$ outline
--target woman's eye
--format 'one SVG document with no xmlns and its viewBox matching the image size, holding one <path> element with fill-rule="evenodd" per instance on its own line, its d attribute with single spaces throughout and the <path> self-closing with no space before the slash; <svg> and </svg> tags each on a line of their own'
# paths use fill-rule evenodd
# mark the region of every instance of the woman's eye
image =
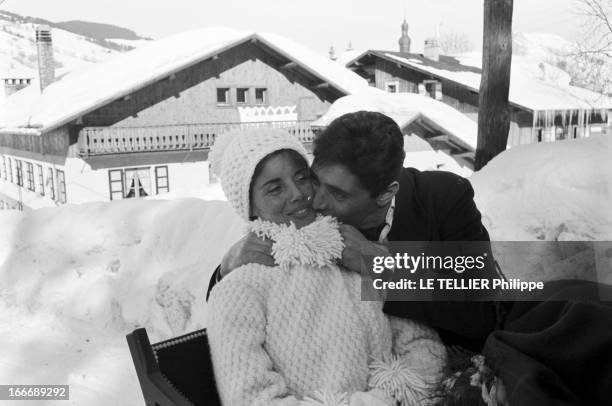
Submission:
<svg viewBox="0 0 612 406">
<path fill-rule="evenodd" d="M 280 193 L 281 189 L 281 187 L 280 186 L 277 186 L 270 188 L 268 191 L 269 194 L 276 194 Z"/>
</svg>

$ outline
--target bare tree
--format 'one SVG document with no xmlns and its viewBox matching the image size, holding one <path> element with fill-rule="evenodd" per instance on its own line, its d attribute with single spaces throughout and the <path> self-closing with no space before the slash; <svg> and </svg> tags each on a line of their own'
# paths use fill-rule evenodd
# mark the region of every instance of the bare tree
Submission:
<svg viewBox="0 0 612 406">
<path fill-rule="evenodd" d="M 441 35 L 439 39 L 439 43 L 441 50 L 443 54 L 452 54 L 468 52 L 474 50 L 474 46 L 467 35 L 464 33 L 452 32 L 448 32 Z"/>
<path fill-rule="evenodd" d="M 577 49 L 570 55 L 564 68 L 572 78 L 572 84 L 602 93 L 612 93 L 612 0 L 576 0 L 578 7 L 578 12 L 583 18 L 583 26 L 584 32 L 583 39 L 577 43 Z"/>
<path fill-rule="evenodd" d="M 481 169 L 494 157 L 506 149 L 507 142 L 510 125 L 509 90 L 512 53 L 512 24 L 513 0 L 484 0 L 484 9 L 483 56 L 483 64 L 479 95 L 478 131 L 475 161 L 475 170 Z"/>
</svg>

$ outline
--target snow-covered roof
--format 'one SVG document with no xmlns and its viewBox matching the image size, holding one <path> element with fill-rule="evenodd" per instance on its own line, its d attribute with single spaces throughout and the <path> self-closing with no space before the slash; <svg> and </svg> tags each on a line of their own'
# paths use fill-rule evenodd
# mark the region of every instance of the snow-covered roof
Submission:
<svg viewBox="0 0 612 406">
<path fill-rule="evenodd" d="M 245 32 L 224 28 L 204 28 L 167 37 L 122 54 L 114 56 L 105 61 L 73 71 L 46 87 L 41 95 L 38 87 L 31 86 L 10 96 L 0 103 L 0 128 L 8 129 L 25 127 L 36 128 L 42 133 L 56 128 L 100 107 L 157 81 L 233 47 L 249 41 L 258 41 L 294 62 L 299 66 L 345 94 L 350 94 L 369 86 L 364 79 L 342 66 L 288 39 L 274 34 Z"/>
<path fill-rule="evenodd" d="M 342 97 L 335 101 L 330 107 L 326 114 L 311 124 L 315 126 L 326 126 L 341 115 L 362 110 L 380 112 L 394 119 L 400 128 L 404 128 L 416 120 L 421 119 L 450 137 L 467 150 L 475 150 L 477 139 L 477 124 L 466 116 L 448 105 L 429 97 L 412 93 L 393 93 L 368 91 Z"/>
<path fill-rule="evenodd" d="M 0 79 L 33 79 L 38 75 L 36 70 L 24 67 L 19 67 L 21 68 L 16 68 L 10 69 L 0 73 Z"/>
<path fill-rule="evenodd" d="M 523 108 L 534 111 L 597 110 L 607 110 L 612 109 L 612 99 L 604 95 L 585 89 L 560 83 L 552 83 L 534 78 L 526 75 L 513 64 L 510 87 L 509 98 L 510 103 Z M 368 55 L 373 55 L 439 78 L 446 79 L 466 87 L 473 91 L 478 92 L 480 87 L 481 71 L 479 67 L 462 64 L 459 58 L 440 55 L 439 62 L 426 58 L 421 54 L 414 54 L 385 51 L 369 51 Z"/>
<path fill-rule="evenodd" d="M 362 55 L 367 52 L 366 50 L 362 50 L 352 49 L 353 50 L 348 50 L 342 53 L 335 61 L 343 66 L 347 66 L 348 65 L 353 61 L 357 59 Z"/>
</svg>

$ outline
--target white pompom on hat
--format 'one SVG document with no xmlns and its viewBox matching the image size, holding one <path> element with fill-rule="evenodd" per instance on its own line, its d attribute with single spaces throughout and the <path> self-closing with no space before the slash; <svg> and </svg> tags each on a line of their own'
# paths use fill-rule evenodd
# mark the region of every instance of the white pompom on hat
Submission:
<svg viewBox="0 0 612 406">
<path fill-rule="evenodd" d="M 244 220 L 248 221 L 250 214 L 249 187 L 257 164 L 268 155 L 276 151 L 284 149 L 296 151 L 308 162 L 307 152 L 297 137 L 291 135 L 284 130 L 267 127 L 263 127 L 235 131 L 218 136 L 209 155 L 211 172 L 220 177 L 222 188 L 229 202 L 236 211 Z"/>
</svg>

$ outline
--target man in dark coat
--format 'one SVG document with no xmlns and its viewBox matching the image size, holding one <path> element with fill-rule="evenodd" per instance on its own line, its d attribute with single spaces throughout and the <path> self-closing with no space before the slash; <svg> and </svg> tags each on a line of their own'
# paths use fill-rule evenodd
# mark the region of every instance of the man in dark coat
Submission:
<svg viewBox="0 0 612 406">
<path fill-rule="evenodd" d="M 362 111 L 345 115 L 333 121 L 314 141 L 314 161 L 312 167 L 316 187 L 313 207 L 323 214 L 336 216 L 342 223 L 341 230 L 346 245 L 342 261 L 344 266 L 358 272 L 361 268 L 361 259 L 364 251 L 390 254 L 382 244 L 393 241 L 489 241 L 489 236 L 481 221 L 481 215 L 474 202 L 474 193 L 469 181 L 455 174 L 439 171 L 419 171 L 413 168 L 402 168 L 405 155 L 401 130 L 393 120 L 380 113 Z M 446 344 L 463 346 L 476 351 L 480 350 L 488 333 L 496 326 L 495 307 L 492 302 L 411 302 L 389 301 L 384 308 L 388 314 L 417 320 L 436 328 Z M 250 262 L 274 264 L 270 254 L 270 243 L 249 235 L 236 245 L 212 277 L 209 290 L 222 275 L 240 265 Z M 488 274 L 478 276 L 491 278 L 496 277 L 491 266 Z"/>
</svg>

